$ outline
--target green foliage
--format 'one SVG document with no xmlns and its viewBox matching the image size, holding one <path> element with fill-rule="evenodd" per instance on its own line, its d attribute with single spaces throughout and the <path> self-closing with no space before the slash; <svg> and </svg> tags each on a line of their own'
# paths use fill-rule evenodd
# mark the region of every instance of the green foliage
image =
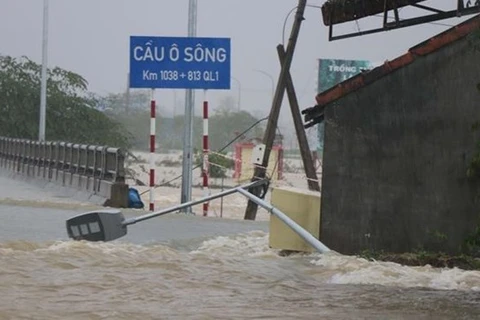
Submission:
<svg viewBox="0 0 480 320">
<path fill-rule="evenodd" d="M 103 98 L 102 104 L 104 104 L 104 108 L 112 114 L 129 114 L 132 110 L 134 113 L 140 110 L 145 110 L 148 112 L 150 111 L 148 107 L 150 104 L 150 93 L 144 90 L 142 91 L 134 91 L 122 93 L 110 94 Z"/>
<path fill-rule="evenodd" d="M 121 124 L 124 129 L 128 134 L 129 140 L 128 139 L 129 144 L 136 149 L 143 150 L 149 149 L 149 140 L 150 130 L 149 126 L 150 122 L 150 113 L 146 111 L 142 110 L 131 110 L 128 114 L 124 112 L 119 112 L 117 113 L 110 110 L 106 110 L 105 112 L 107 116 L 117 123 Z"/>
<path fill-rule="evenodd" d="M 208 158 L 209 164 L 209 176 L 213 178 L 226 178 L 226 173 L 227 169 L 232 169 L 234 166 L 234 162 L 233 160 L 219 154 L 214 154 L 210 153 Z M 198 151 L 195 155 L 195 161 L 196 165 L 203 166 L 203 154 Z M 222 153 L 220 154 L 226 155 L 226 153 Z"/>
<path fill-rule="evenodd" d="M 86 80 L 78 74 L 56 67 L 48 70 L 47 92 L 46 139 L 52 141 L 58 140 L 89 144 L 111 145 L 121 147 L 127 145 L 127 137 L 119 124 L 113 121 L 101 112 L 95 109 L 98 101 L 88 93 Z M 41 72 L 41 66 L 25 57 L 19 59 L 0 55 L 0 114 L 0 135 L 34 140 L 38 139 Z"/>
<path fill-rule="evenodd" d="M 110 94 L 104 97 L 100 97 L 98 98 L 106 115 L 111 119 L 123 127 L 128 136 L 128 144 L 136 149 L 142 149 L 147 150 L 149 147 L 149 139 L 150 131 L 149 127 L 150 119 L 150 97 L 148 91 L 138 91 L 130 93 L 128 96 L 126 93 Z"/>
<path fill-rule="evenodd" d="M 463 245 L 463 251 L 467 254 L 474 256 L 480 257 L 480 225 L 477 225 L 473 232 L 465 238 Z"/>
<path fill-rule="evenodd" d="M 115 121 L 121 124 L 129 135 L 129 143 L 137 150 L 147 150 L 149 146 L 149 126 L 150 120 L 149 97 L 148 92 L 138 92 L 130 94 L 129 102 L 130 107 L 126 109 L 126 93 L 111 94 L 101 100 L 106 110 L 105 113 Z M 222 148 L 236 137 L 238 133 L 242 132 L 259 120 L 246 111 L 236 112 L 234 105 L 234 100 L 228 96 L 220 101 L 209 120 L 209 141 L 211 150 L 218 150 Z M 165 117 L 160 106 L 157 111 L 156 120 L 158 149 L 162 150 L 183 149 L 185 121 L 184 115 L 179 115 L 172 118 Z M 202 149 L 203 125 L 203 118 L 199 116 L 193 118 L 193 145 L 198 149 Z M 263 137 L 263 127 L 261 123 L 245 134 L 245 138 Z"/>
<path fill-rule="evenodd" d="M 213 150 L 217 150 L 221 148 L 236 137 L 237 135 L 245 130 L 259 120 L 246 111 L 236 112 L 230 109 L 224 109 L 220 108 L 215 110 L 214 115 L 209 119 L 210 129 L 209 129 L 211 148 Z M 264 129 L 262 124 L 259 124 L 249 132 L 245 134 L 245 138 L 253 138 L 258 137 L 262 138 Z"/>
</svg>

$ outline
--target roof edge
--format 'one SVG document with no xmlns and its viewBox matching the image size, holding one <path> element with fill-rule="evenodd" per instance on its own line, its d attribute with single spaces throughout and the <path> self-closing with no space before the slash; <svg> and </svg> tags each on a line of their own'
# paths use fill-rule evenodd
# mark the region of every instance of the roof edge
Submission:
<svg viewBox="0 0 480 320">
<path fill-rule="evenodd" d="M 404 54 L 390 61 L 386 61 L 381 65 L 369 71 L 361 73 L 340 83 L 333 87 L 325 91 L 318 94 L 315 99 L 319 106 L 323 106 L 333 102 L 341 98 L 346 95 L 355 91 L 382 78 L 387 75 L 412 63 L 419 57 L 426 56 L 437 51 L 441 48 L 461 39 L 464 38 L 480 27 L 480 14 L 459 24 L 412 47 Z"/>
</svg>

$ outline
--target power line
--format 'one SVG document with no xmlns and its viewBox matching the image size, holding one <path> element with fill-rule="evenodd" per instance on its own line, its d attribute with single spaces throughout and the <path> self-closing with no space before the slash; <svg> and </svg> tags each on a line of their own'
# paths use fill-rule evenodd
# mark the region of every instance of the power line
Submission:
<svg viewBox="0 0 480 320">
<path fill-rule="evenodd" d="M 268 119 L 268 117 L 266 117 L 259 120 L 254 123 L 248 128 L 242 132 L 233 139 L 219 150 L 214 152 L 219 153 L 223 151 L 227 148 L 237 140 L 239 139 L 246 133 L 252 129 L 259 124 L 259 123 Z M 170 180 L 159 185 L 155 185 L 155 189 L 169 184 L 183 177 L 183 175 L 180 175 Z M 198 165 L 194 167 L 193 166 L 192 171 L 193 171 L 201 166 L 202 165 Z M 147 190 L 139 194 L 142 195 L 146 193 L 150 191 L 148 190 Z"/>
</svg>

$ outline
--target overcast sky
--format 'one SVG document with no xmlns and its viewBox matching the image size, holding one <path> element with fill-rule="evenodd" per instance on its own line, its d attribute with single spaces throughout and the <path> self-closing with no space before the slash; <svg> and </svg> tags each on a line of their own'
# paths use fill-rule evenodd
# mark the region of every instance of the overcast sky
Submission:
<svg viewBox="0 0 480 320">
<path fill-rule="evenodd" d="M 49 66 L 59 66 L 76 72 L 84 76 L 89 82 L 91 91 L 101 94 L 125 91 L 129 62 L 129 35 L 164 36 L 187 36 L 188 0 L 50 0 L 49 39 Z M 232 76 L 240 81 L 242 108 L 251 111 L 258 115 L 267 115 L 271 104 L 271 80 L 265 75 L 254 70 L 262 70 L 276 79 L 280 70 L 276 52 L 276 45 L 282 42 L 284 21 L 289 11 L 298 4 L 298 0 L 198 0 L 198 36 L 211 37 L 230 37 L 232 42 Z M 318 58 L 358 59 L 379 62 L 394 58 L 406 52 L 408 48 L 446 29 L 451 25 L 461 22 L 464 18 L 441 21 L 437 24 L 429 24 L 361 37 L 328 42 L 328 28 L 324 26 L 319 8 L 308 7 L 306 13 L 292 67 L 292 73 L 302 109 L 313 105 L 316 85 L 317 62 Z M 0 53 L 17 57 L 24 55 L 41 63 L 43 0 L 0 0 Z M 382 17 L 373 17 L 343 26 L 348 31 L 363 30 L 370 26 L 380 27 Z M 173 112 L 173 90 L 158 90 L 156 96 L 159 103 L 165 106 L 169 112 Z M 231 91 L 212 91 L 210 95 L 212 107 L 225 95 L 239 96 L 239 85 L 233 81 Z M 437 0 L 424 2 L 448 9 L 455 8 L 457 0 Z M 308 5 L 321 6 L 325 0 L 309 0 Z M 400 15 L 409 16 L 419 11 L 403 9 Z M 286 39 L 289 35 L 293 14 L 287 22 Z M 282 112 L 283 123 L 287 122 L 288 112 Z M 177 97 L 183 99 L 183 90 L 176 90 Z M 199 93 L 196 98 L 200 101 L 203 94 Z M 175 113 L 183 113 L 183 108 Z"/>
</svg>

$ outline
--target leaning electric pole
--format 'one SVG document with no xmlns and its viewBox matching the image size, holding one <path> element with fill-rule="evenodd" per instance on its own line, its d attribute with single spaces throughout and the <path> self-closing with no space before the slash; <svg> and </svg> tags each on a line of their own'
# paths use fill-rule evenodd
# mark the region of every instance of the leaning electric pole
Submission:
<svg viewBox="0 0 480 320">
<path fill-rule="evenodd" d="M 286 51 L 283 45 L 281 49 L 282 66 L 277 85 L 267 125 L 264 136 L 263 142 L 265 145 L 264 153 L 261 166 L 256 166 L 254 170 L 252 181 L 265 178 L 271 150 L 274 142 L 277 128 L 280 111 L 288 81 L 290 79 L 290 69 L 301 26 L 304 19 L 304 12 L 307 4 L 307 0 L 299 0 L 293 26 Z M 258 208 L 258 204 L 250 200 L 247 205 L 244 218 L 246 220 L 255 220 Z M 258 197 L 262 191 L 262 187 L 249 187 L 249 192 Z M 293 84 L 290 84 L 289 90 L 293 89 Z M 289 98 L 294 98 L 291 94 Z M 290 99 L 294 102 L 295 99 Z"/>
<path fill-rule="evenodd" d="M 187 89 L 185 97 L 184 134 L 183 166 L 182 173 L 181 203 L 185 203 L 191 201 L 193 158 L 193 132 L 195 93 L 193 89 Z M 197 0 L 189 0 L 188 19 L 188 37 L 196 37 L 197 31 Z M 185 211 L 185 213 L 191 213 L 191 209 L 189 206 Z"/>
</svg>

